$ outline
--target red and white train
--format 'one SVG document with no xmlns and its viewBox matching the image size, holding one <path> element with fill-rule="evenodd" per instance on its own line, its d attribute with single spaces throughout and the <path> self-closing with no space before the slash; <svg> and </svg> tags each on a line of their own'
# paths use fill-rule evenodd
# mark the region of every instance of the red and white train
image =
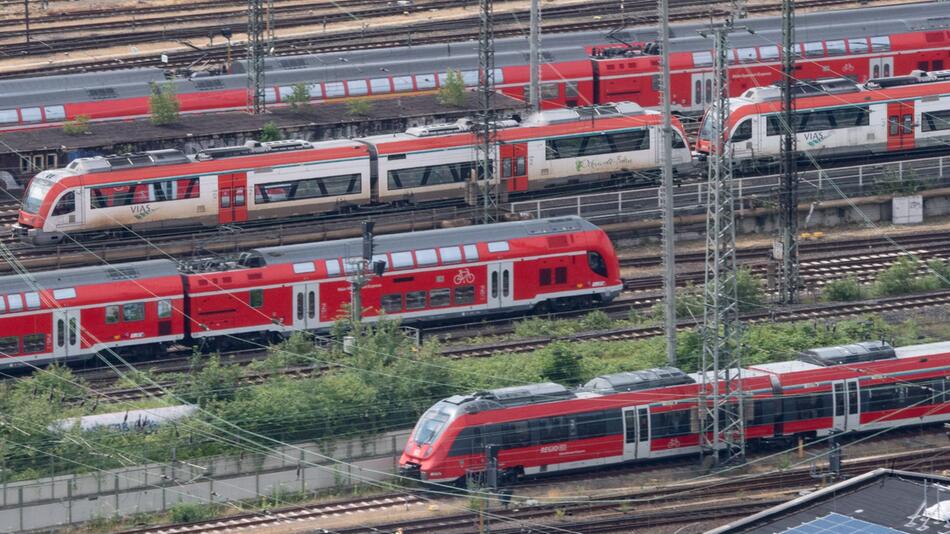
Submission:
<svg viewBox="0 0 950 534">
<path fill-rule="evenodd" d="M 794 99 L 794 118 L 798 152 L 821 160 L 854 156 L 907 152 L 946 147 L 950 144 L 950 70 L 928 72 L 916 71 L 906 76 L 875 79 L 861 86 L 844 79 L 821 80 L 796 87 L 802 93 Z M 730 112 L 727 130 L 728 148 L 740 167 L 750 168 L 779 161 L 783 127 L 782 105 L 779 86 L 752 88 L 740 97 L 730 99 Z M 709 155 L 713 124 L 708 113 L 700 129 L 696 150 L 702 156 Z"/>
<path fill-rule="evenodd" d="M 464 199 L 478 168 L 477 137 L 470 129 L 471 123 L 463 122 L 410 129 L 403 133 L 327 142 L 284 141 L 211 149 L 190 157 L 176 150 L 76 159 L 63 169 L 43 171 L 32 179 L 24 195 L 18 223 L 14 229 L 24 240 L 38 244 L 58 243 L 68 234 L 206 226 L 331 213 L 358 206 Z M 513 120 L 499 121 L 493 171 L 510 193 L 538 190 L 572 180 L 590 181 L 632 179 L 657 169 L 660 114 L 628 102 L 610 105 L 542 112 L 521 123 Z M 677 172 L 689 170 L 691 155 L 681 123 L 675 122 L 674 162 Z"/>
<path fill-rule="evenodd" d="M 552 382 L 453 396 L 438 402 L 419 419 L 400 460 L 401 474 L 431 482 L 454 483 L 485 471 L 486 445 L 499 445 L 498 466 L 507 478 L 698 453 L 700 449 L 698 407 L 700 377 L 671 367 L 601 376 L 574 391 Z M 797 360 L 754 365 L 742 370 L 742 389 L 747 398 L 743 406 L 746 438 L 749 443 L 766 440 L 790 440 L 800 436 L 825 436 L 834 432 L 865 431 L 950 420 L 950 343 L 945 342 L 894 349 L 878 341 L 806 351 Z"/>
<path fill-rule="evenodd" d="M 940 4 L 910 5 L 800 15 L 797 33 L 809 40 L 797 44 L 800 54 L 796 73 L 800 80 L 844 75 L 862 83 L 868 79 L 907 74 L 913 70 L 940 70 L 950 65 L 950 33 L 933 23 L 945 9 Z M 439 89 L 445 81 L 447 69 L 459 70 L 467 86 L 477 86 L 478 76 L 470 42 L 445 45 L 402 47 L 387 50 L 275 58 L 268 61 L 266 99 L 270 105 L 281 105 L 293 92 L 294 84 L 306 84 L 314 102 L 361 98 L 388 98 L 395 95 L 428 93 Z M 545 108 L 582 106 L 629 100 L 646 107 L 659 106 L 659 58 L 655 45 L 627 37 L 631 45 L 620 45 L 602 33 L 590 32 L 582 34 L 557 34 L 545 37 L 542 96 Z M 60 123 L 84 115 L 94 120 L 123 119 L 148 115 L 152 83 L 166 83 L 161 69 L 139 69 L 0 82 L 0 129 L 14 129 Z M 675 27 L 671 62 L 672 107 L 679 112 L 701 112 L 711 100 L 713 75 L 710 41 L 698 37 L 695 26 Z M 730 95 L 739 95 L 753 87 L 768 85 L 781 79 L 779 17 L 746 20 L 757 31 L 755 36 L 735 36 L 736 47 L 730 51 Z M 233 73 L 172 80 L 183 113 L 246 108 L 246 77 L 240 62 Z M 509 39 L 498 43 L 495 77 L 498 89 L 508 96 L 523 98 L 530 79 L 523 39 Z"/>
<path fill-rule="evenodd" d="M 173 343 L 194 343 L 239 337 L 272 338 L 298 330 L 326 330 L 343 315 L 350 300 L 349 276 L 355 267 L 351 260 L 362 255 L 362 239 L 254 249 L 236 262 L 214 272 L 180 272 L 173 261 L 161 260 L 34 273 L 29 281 L 18 275 L 0 277 L 0 368 L 90 356 L 100 351 L 136 348 L 137 352 Z M 410 322 L 530 310 L 537 308 L 584 306 L 612 300 L 622 289 L 617 256 L 607 235 L 588 221 L 574 217 L 557 218 L 381 236 L 374 239 L 374 261 L 384 261 L 387 269 L 362 289 L 363 316 L 372 321 L 382 313 Z"/>
</svg>

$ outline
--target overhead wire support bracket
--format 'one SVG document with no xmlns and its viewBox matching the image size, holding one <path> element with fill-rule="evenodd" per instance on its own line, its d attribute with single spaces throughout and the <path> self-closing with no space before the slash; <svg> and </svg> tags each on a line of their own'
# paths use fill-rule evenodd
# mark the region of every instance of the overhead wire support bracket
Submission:
<svg viewBox="0 0 950 534">
<path fill-rule="evenodd" d="M 264 46 L 264 13 L 263 0 L 248 0 L 247 51 L 248 58 L 247 81 L 247 112 L 259 115 L 265 111 L 264 60 L 265 53 Z"/>
<path fill-rule="evenodd" d="M 495 86 L 494 40 L 493 25 L 493 0 L 479 0 L 480 10 L 479 77 L 478 95 L 481 108 L 480 119 L 478 126 L 477 158 L 478 176 L 483 195 L 481 222 L 486 224 L 498 221 L 498 196 L 501 184 L 497 183 L 498 175 L 494 169 L 493 153 L 497 132 L 493 97 Z"/>
<path fill-rule="evenodd" d="M 779 191 L 782 272 L 779 278 L 779 290 L 780 302 L 787 304 L 798 303 L 800 288 L 798 236 L 798 220 L 799 188 L 797 170 L 797 137 L 792 90 L 795 84 L 795 71 L 794 0 L 783 0 L 782 7 L 783 49 L 782 53 L 783 77 L 781 88 L 782 110 L 781 169 L 782 173 Z"/>
</svg>

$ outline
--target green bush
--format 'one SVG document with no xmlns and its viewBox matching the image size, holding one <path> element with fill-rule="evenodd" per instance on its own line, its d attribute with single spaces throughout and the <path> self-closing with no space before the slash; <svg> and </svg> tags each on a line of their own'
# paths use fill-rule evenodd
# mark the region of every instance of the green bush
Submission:
<svg viewBox="0 0 950 534">
<path fill-rule="evenodd" d="M 445 79 L 441 84 L 438 95 L 438 102 L 445 106 L 458 107 L 463 106 L 466 102 L 465 86 L 464 81 L 459 71 L 455 70 L 449 69 Z"/>
<path fill-rule="evenodd" d="M 861 300 L 864 296 L 865 291 L 861 283 L 855 277 L 849 277 L 832 281 L 827 284 L 822 288 L 821 295 L 822 300 L 832 302 L 843 302 Z"/>
<path fill-rule="evenodd" d="M 347 110 L 346 113 L 351 116 L 364 117 L 370 115 L 373 109 L 373 104 L 370 100 L 362 99 L 356 99 L 350 100 L 346 103 Z"/>
<path fill-rule="evenodd" d="M 283 100 L 290 105 L 291 109 L 296 110 L 300 109 L 301 110 L 308 108 L 311 97 L 307 84 L 303 83 L 298 83 L 293 86 L 292 94 Z"/>
<path fill-rule="evenodd" d="M 160 86 L 153 82 L 151 85 L 152 92 L 149 99 L 149 107 L 151 118 L 151 122 L 155 125 L 166 125 L 174 123 L 178 120 L 180 106 L 176 96 L 174 83 L 168 82 Z"/>
<path fill-rule="evenodd" d="M 168 512 L 169 518 L 173 523 L 190 523 L 210 520 L 214 517 L 215 513 L 214 507 L 210 504 L 192 503 L 177 503 L 170 508 Z"/>
<path fill-rule="evenodd" d="M 87 115 L 79 115 L 74 120 L 65 122 L 63 125 L 63 132 L 68 135 L 79 135 L 84 134 L 90 131 L 89 124 L 90 117 Z"/>
<path fill-rule="evenodd" d="M 899 259 L 886 269 L 877 274 L 873 288 L 875 296 L 895 296 L 918 292 L 932 291 L 945 286 L 945 278 L 946 265 L 942 265 L 936 262 L 931 262 L 928 266 L 932 272 L 926 275 L 919 275 L 920 263 L 916 258 L 906 256 Z"/>
<path fill-rule="evenodd" d="M 760 277 L 754 275 L 750 269 L 746 267 L 741 267 L 737 269 L 736 280 L 736 288 L 737 292 L 738 306 L 741 311 L 752 311 L 760 308 L 765 299 L 764 283 Z"/>
<path fill-rule="evenodd" d="M 542 376 L 547 380 L 570 386 L 576 385 L 583 381 L 582 376 L 581 358 L 574 350 L 574 344 L 562 342 L 556 342 L 543 349 L 541 357 L 543 361 L 541 371 Z"/>
<path fill-rule="evenodd" d="M 261 142 L 277 141 L 283 138 L 282 132 L 275 122 L 269 121 L 262 127 L 259 138 Z"/>
<path fill-rule="evenodd" d="M 579 322 L 579 326 L 582 331 L 593 331 L 610 329 L 614 327 L 614 322 L 607 313 L 601 310 L 595 310 L 588 313 L 581 318 Z"/>
</svg>

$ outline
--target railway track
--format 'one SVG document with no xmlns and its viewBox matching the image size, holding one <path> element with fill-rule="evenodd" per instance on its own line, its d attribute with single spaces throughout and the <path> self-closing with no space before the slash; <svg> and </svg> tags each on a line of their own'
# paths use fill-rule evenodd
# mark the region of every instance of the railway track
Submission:
<svg viewBox="0 0 950 534">
<path fill-rule="evenodd" d="M 396 32 L 390 27 L 381 26 L 349 31 L 339 31 L 303 37 L 279 39 L 275 45 L 275 54 L 282 55 L 317 54 L 356 50 L 440 43 L 477 38 L 477 18 L 472 17 L 445 21 L 439 21 L 403 26 Z M 579 6 L 545 7 L 544 33 L 579 31 L 616 27 L 621 21 L 619 17 L 619 0 L 596 2 Z M 222 63 L 229 55 L 228 47 L 224 45 L 209 46 L 196 51 L 192 45 L 188 50 L 165 52 L 166 64 L 162 54 L 143 54 L 122 58 L 122 67 L 144 67 L 181 68 L 200 64 Z M 0 47 L 0 53 L 16 56 L 92 49 L 117 43 L 113 40 L 99 41 L 95 38 L 74 38 L 47 45 L 39 44 L 28 45 L 22 44 Z M 117 59 L 72 62 L 67 65 L 52 64 L 20 67 L 14 72 L 0 73 L 0 78 L 21 77 L 25 75 L 50 75 L 116 69 Z M 496 38 L 524 36 L 527 11 L 496 14 Z M 625 11 L 639 14 L 633 22 L 643 25 L 655 24 L 654 5 L 647 1 L 631 4 L 627 1 Z M 802 0 L 796 4 L 801 9 L 826 8 L 860 4 L 855 0 Z M 773 13 L 779 10 L 780 3 L 746 6 L 749 14 Z M 683 13 L 671 13 L 671 21 L 695 20 L 698 15 L 695 10 L 683 9 Z M 588 20 L 557 23 L 552 20 L 589 15 Z M 703 17 L 723 15 L 724 11 L 710 8 L 699 14 Z M 687 0 L 672 7 L 676 8 L 710 4 Z M 230 53 L 240 57 L 245 53 L 243 46 L 235 46 Z M 168 41 L 169 35 L 165 33 L 159 37 Z M 200 34 L 207 37 L 208 27 Z M 322 25 L 322 18 L 314 23 Z"/>
<path fill-rule="evenodd" d="M 810 465 L 784 470 L 716 478 L 633 491 L 621 490 L 597 496 L 585 502 L 559 502 L 555 497 L 536 505 L 502 509 L 495 503 L 489 506 L 493 532 L 519 533 L 528 532 L 627 532 L 661 524 L 679 524 L 705 520 L 724 519 L 747 514 L 790 500 L 803 490 L 813 489 L 819 484 Z M 316 518 L 322 519 L 359 511 L 417 507 L 432 501 L 433 497 L 408 492 L 383 495 L 372 500 L 362 499 L 293 507 L 261 513 L 251 513 L 198 523 L 147 527 L 126 531 L 122 534 L 187 534 L 294 523 Z M 368 525 L 361 519 L 358 526 L 333 527 L 332 532 L 343 534 L 377 534 L 381 532 L 426 533 L 470 532 L 479 527 L 480 515 L 471 511 Z M 881 467 L 936 472 L 950 467 L 950 446 L 915 451 L 846 459 L 842 463 L 841 477 L 848 478 Z"/>
</svg>

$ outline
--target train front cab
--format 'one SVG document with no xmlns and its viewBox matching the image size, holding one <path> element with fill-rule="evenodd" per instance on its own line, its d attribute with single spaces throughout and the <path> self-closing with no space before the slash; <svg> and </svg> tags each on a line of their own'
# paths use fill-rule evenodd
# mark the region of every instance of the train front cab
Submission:
<svg viewBox="0 0 950 534">
<path fill-rule="evenodd" d="M 64 240 L 67 232 L 79 230 L 83 224 L 82 189 L 68 189 L 58 184 L 54 173 L 42 172 L 30 180 L 22 201 L 18 221 L 13 227 L 14 233 L 23 241 L 40 245 L 57 243 Z"/>
</svg>

